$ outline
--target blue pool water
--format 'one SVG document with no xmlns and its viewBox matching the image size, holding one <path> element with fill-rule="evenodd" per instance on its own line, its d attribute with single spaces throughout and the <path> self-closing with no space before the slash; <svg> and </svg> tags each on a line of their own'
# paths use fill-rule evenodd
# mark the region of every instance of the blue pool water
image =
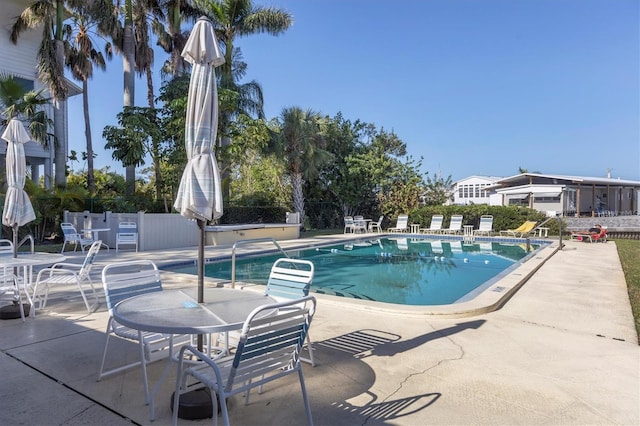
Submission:
<svg viewBox="0 0 640 426">
<path fill-rule="evenodd" d="M 306 259 L 313 262 L 316 270 L 311 292 L 406 305 L 439 305 L 455 303 L 489 285 L 529 255 L 524 244 L 489 242 L 464 243 L 460 240 L 440 240 L 416 238 L 380 238 L 286 252 L 290 257 Z M 236 280 L 265 285 L 272 265 L 277 258 L 283 257 L 281 253 L 253 257 L 236 258 Z M 231 260 L 206 264 L 204 276 L 222 279 L 231 279 Z M 186 268 L 170 268 L 173 272 L 197 274 L 196 268 L 191 266 Z M 538 249 L 538 245 L 531 244 L 531 249 Z"/>
</svg>

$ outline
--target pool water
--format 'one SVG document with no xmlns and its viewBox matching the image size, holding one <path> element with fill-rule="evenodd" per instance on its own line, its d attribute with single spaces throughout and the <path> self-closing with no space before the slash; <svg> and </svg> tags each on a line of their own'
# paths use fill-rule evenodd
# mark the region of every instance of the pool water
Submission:
<svg viewBox="0 0 640 426">
<path fill-rule="evenodd" d="M 315 266 L 315 274 L 310 292 L 383 302 L 408 305 L 438 305 L 449 304 L 465 300 L 491 284 L 515 267 L 529 255 L 524 244 L 489 242 L 464 243 L 460 240 L 437 240 L 425 238 L 380 238 L 352 242 L 337 245 L 317 247 L 286 252 L 290 257 L 311 260 Z M 253 257 L 236 258 L 236 281 L 266 284 L 272 264 L 283 255 L 279 253 Z M 231 260 L 205 264 L 205 276 L 222 279 L 231 279 Z M 196 268 L 191 266 L 187 268 L 170 268 L 173 272 L 197 274 Z M 530 249 L 535 251 L 540 245 L 531 244 Z"/>
</svg>

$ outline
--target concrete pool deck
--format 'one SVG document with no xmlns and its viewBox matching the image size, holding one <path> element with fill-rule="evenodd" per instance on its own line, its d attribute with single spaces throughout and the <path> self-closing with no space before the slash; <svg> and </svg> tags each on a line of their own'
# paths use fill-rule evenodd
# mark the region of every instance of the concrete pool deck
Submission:
<svg viewBox="0 0 640 426">
<path fill-rule="evenodd" d="M 393 424 L 402 425 L 443 424 L 611 424 L 634 425 L 640 423 L 640 351 L 615 242 L 593 244 L 565 241 L 566 247 L 549 258 L 501 309 L 464 318 L 447 318 L 367 307 L 350 310 L 348 304 L 321 297 L 311 331 L 318 366 L 303 365 L 315 425 Z M 136 369 L 95 382 L 108 315 L 103 304 L 89 316 L 75 291 L 57 293 L 45 312 L 38 312 L 34 319 L 0 321 L 0 363 L 2 370 L 0 420 L 3 425 L 24 424 L 150 424 L 144 402 L 140 371 Z M 304 409 L 297 380 L 292 378 L 269 384 L 262 395 L 254 394 L 248 407 L 237 398 L 229 405 L 232 425 L 304 425 Z M 98 277 L 102 265 L 119 259 L 150 258 L 159 263 L 193 259 L 197 249 L 141 253 L 101 251 L 92 276 Z M 170 424 L 169 398 L 174 384 L 172 375 L 158 395 L 155 425 Z M 165 287 L 195 286 L 195 280 L 174 279 L 170 273 L 164 273 Z M 152 384 L 157 379 L 165 365 L 156 362 L 149 369 Z M 180 424 L 210 424 L 211 418 L 198 421 L 180 420 Z M 128 344 L 126 354 L 137 357 L 137 346 Z M 207 257 L 216 255 L 221 248 L 207 248 Z M 329 241 L 329 235 L 313 241 Z M 81 261 L 79 253 L 69 260 Z M 282 246 L 292 247 L 298 240 Z"/>
</svg>

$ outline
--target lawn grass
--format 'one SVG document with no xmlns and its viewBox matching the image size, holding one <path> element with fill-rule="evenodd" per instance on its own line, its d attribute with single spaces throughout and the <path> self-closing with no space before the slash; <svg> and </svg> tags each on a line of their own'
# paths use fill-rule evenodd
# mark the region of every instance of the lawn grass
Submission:
<svg viewBox="0 0 640 426">
<path fill-rule="evenodd" d="M 626 281 L 637 334 L 640 341 L 640 241 L 636 240 L 631 240 L 622 239 L 615 240 Z"/>
</svg>

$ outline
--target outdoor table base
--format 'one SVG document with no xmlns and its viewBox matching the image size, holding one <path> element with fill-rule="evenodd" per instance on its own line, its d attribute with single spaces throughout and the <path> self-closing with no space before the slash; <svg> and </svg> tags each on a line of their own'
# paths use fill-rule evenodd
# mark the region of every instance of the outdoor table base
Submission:
<svg viewBox="0 0 640 426">
<path fill-rule="evenodd" d="M 21 318 L 20 307 L 18 302 L 15 302 L 12 304 L 0 307 L 0 320 L 16 319 Z M 30 312 L 31 304 L 23 304 L 24 313 L 25 317 L 29 316 Z"/>
</svg>

